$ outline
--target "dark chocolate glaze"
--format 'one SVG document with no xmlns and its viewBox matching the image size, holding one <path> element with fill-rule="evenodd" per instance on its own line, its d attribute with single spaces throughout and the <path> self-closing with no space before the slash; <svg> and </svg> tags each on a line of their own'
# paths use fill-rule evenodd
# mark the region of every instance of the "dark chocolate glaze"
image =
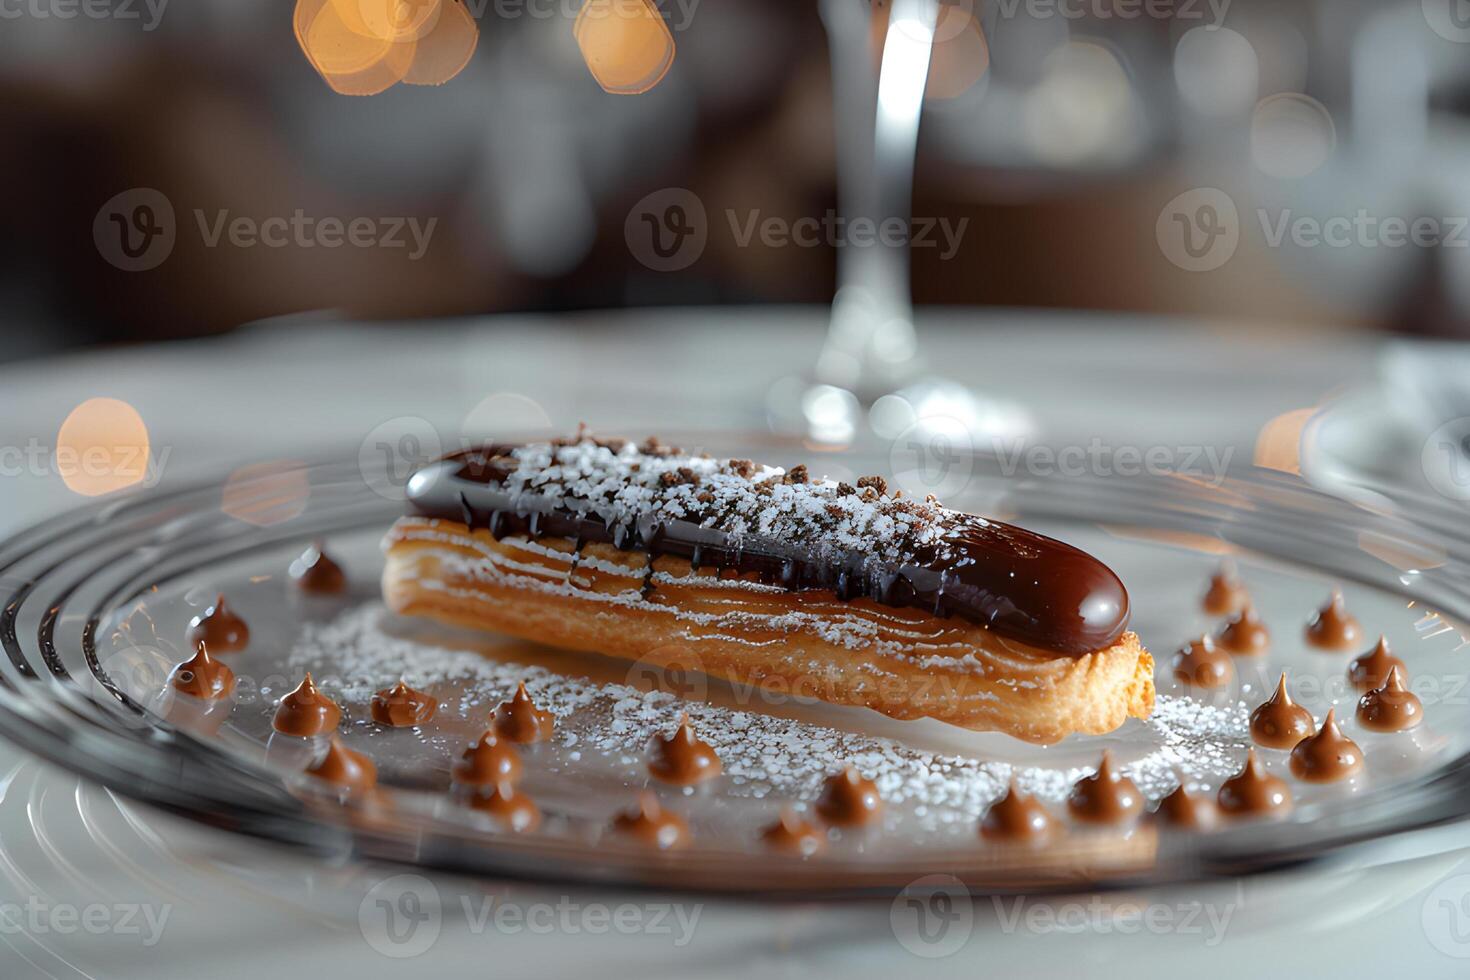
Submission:
<svg viewBox="0 0 1470 980">
<path fill-rule="evenodd" d="M 793 590 L 828 589 L 844 602 L 863 597 L 891 606 L 920 608 L 940 616 L 956 615 L 1023 643 L 1075 657 L 1113 645 L 1126 630 L 1129 611 L 1127 591 L 1111 569 L 1079 549 L 1018 527 L 956 513 L 945 539 L 903 564 L 874 561 L 871 555 L 821 556 L 788 542 L 745 533 L 736 545 L 726 533 L 689 520 L 663 520 L 650 513 L 628 524 L 609 526 L 597 515 L 579 516 L 555 498 L 520 495 L 514 501 L 500 486 L 512 470 L 503 457 L 516 447 L 496 445 L 458 453 L 422 467 L 407 485 L 411 511 L 486 529 L 493 536 L 559 537 L 575 541 L 577 553 L 588 543 L 608 543 L 617 548 L 688 559 L 694 568 L 741 575 L 754 573 L 763 582 Z M 651 577 L 644 584 L 645 598 L 654 592 Z"/>
</svg>

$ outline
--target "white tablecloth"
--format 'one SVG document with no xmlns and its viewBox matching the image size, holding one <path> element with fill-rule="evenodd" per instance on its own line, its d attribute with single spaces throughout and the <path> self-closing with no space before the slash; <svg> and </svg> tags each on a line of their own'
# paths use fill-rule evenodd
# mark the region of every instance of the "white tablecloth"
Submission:
<svg viewBox="0 0 1470 980">
<path fill-rule="evenodd" d="M 919 967 L 954 976 L 1220 976 L 1343 973 L 1393 954 L 1404 976 L 1463 976 L 1470 956 L 1470 878 L 1458 855 L 1410 858 L 1393 864 L 1136 895 L 1141 919 L 1106 912 L 1092 899 L 976 903 L 959 908 L 940 947 L 916 943 L 889 902 L 769 906 L 704 898 L 680 899 L 604 890 L 508 886 L 439 877 L 372 887 L 402 870 L 305 865 L 297 856 L 131 807 L 0 745 L 0 916 L 0 977 L 362 977 L 382 975 L 569 976 L 901 975 Z M 502 412 L 542 413 L 564 431 L 583 419 L 608 434 L 763 428 L 769 384 L 809 366 L 821 341 L 825 310 L 764 308 L 606 314 L 366 327 L 307 320 L 274 322 L 219 340 L 88 353 L 0 369 L 0 445 L 50 444 L 67 411 L 88 396 L 127 399 L 147 421 L 156 455 L 167 448 L 166 480 L 294 453 L 355 454 L 369 432 L 394 418 L 420 417 L 451 438 L 484 398 Z M 1233 446 L 1248 457 L 1262 423 L 1373 375 L 1379 342 L 1367 337 L 1284 339 L 1282 332 L 1132 318 L 952 311 L 922 318 L 923 352 L 942 373 L 1027 405 L 1055 439 L 1103 437 L 1143 444 Z M 418 957 L 395 963 L 373 924 L 377 899 L 387 895 L 407 924 L 430 905 L 401 903 L 408 892 L 439 903 L 432 940 Z M 55 477 L 38 471 L 7 480 L 0 530 L 7 533 L 76 502 Z M 669 906 L 657 929 L 649 905 Z M 616 922 L 642 927 L 624 936 Z"/>
</svg>

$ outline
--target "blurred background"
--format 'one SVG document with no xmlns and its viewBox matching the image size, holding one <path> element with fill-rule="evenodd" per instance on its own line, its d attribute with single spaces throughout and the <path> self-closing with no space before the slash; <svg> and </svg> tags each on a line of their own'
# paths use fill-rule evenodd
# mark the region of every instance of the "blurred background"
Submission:
<svg viewBox="0 0 1470 980">
<path fill-rule="evenodd" d="M 366 56 L 334 36 L 328 18 L 351 19 L 344 0 L 7 0 L 0 4 L 0 299 L 6 310 L 0 359 L 22 359 L 74 347 L 219 334 L 260 318 L 325 310 L 323 316 L 368 320 L 637 306 L 827 303 L 834 293 L 842 235 L 823 232 L 802 248 L 760 230 L 769 218 L 788 229 L 839 209 L 830 38 L 818 0 L 662 0 L 655 20 L 627 18 L 617 30 L 579 29 L 580 0 L 447 0 L 432 29 L 398 37 L 419 56 Z M 1299 332 L 1375 329 L 1440 337 L 1470 335 L 1470 86 L 1470 4 L 1463 0 L 958 0 L 941 13 L 920 138 L 912 213 L 956 234 L 910 251 L 916 304 L 1213 314 Z M 702 203 L 708 240 L 688 267 L 663 272 L 631 246 L 630 212 L 663 188 L 686 188 Z M 125 230 L 149 241 L 169 225 L 161 261 L 117 254 Z M 880 47 L 888 4 L 873 0 L 874 36 Z M 1424 233 L 1395 244 L 1391 219 Z M 403 3 L 401 16 L 438 3 Z"/>
</svg>

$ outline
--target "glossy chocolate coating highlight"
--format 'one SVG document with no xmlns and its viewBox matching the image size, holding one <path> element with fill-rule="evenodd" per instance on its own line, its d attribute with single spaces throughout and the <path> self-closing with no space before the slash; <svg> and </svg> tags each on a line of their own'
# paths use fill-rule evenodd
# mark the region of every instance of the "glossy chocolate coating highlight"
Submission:
<svg viewBox="0 0 1470 980">
<path fill-rule="evenodd" d="M 700 526 L 699 520 L 659 520 L 650 515 L 624 525 L 609 526 L 597 516 L 579 517 L 556 498 L 522 495 L 513 500 L 500 486 L 511 471 L 502 458 L 516 447 L 488 446 L 447 457 L 419 469 L 407 486 L 411 511 L 486 529 L 494 536 L 563 537 L 579 543 L 609 543 L 618 548 L 689 559 L 693 568 L 714 567 L 719 573 L 755 574 L 763 581 L 796 591 L 825 588 L 844 601 L 866 598 L 891 606 L 920 608 L 941 616 L 956 615 L 994 630 L 999 635 L 1062 654 L 1078 656 L 1113 645 L 1126 629 L 1130 605 L 1124 585 L 1108 567 L 1081 550 L 1022 528 L 955 513 L 942 541 L 903 564 L 873 561 L 870 555 L 821 556 L 787 542 L 745 533 L 737 543 L 718 529 Z"/>
</svg>

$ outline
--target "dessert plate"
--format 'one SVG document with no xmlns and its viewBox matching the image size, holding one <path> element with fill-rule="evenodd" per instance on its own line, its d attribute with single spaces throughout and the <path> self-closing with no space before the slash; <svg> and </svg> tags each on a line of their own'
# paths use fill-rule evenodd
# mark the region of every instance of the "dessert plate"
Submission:
<svg viewBox="0 0 1470 980">
<path fill-rule="evenodd" d="M 1019 522 L 1093 552 L 1121 574 L 1133 598 L 1133 626 L 1158 660 L 1159 701 L 1151 719 L 1049 746 L 817 703 L 796 691 L 708 679 L 697 670 L 622 663 L 391 617 L 378 598 L 382 534 L 402 511 L 402 484 L 355 461 L 269 468 L 250 478 L 110 499 L 33 528 L 0 547 L 0 734 L 113 790 L 211 825 L 335 857 L 383 859 L 475 873 L 771 894 L 894 892 L 938 871 L 977 891 L 1070 890 L 1235 874 L 1354 854 L 1410 831 L 1457 822 L 1470 806 L 1470 732 L 1464 624 L 1470 609 L 1470 560 L 1464 535 L 1440 512 L 1416 519 L 1373 512 L 1313 490 L 1294 477 L 1262 470 L 1217 484 L 1160 476 L 1052 480 L 1003 478 L 994 459 L 965 458 L 963 481 L 950 471 L 891 474 L 910 493 L 943 482 L 946 504 Z M 1284 751 L 1257 749 L 1263 768 L 1285 780 L 1296 806 L 1285 818 L 1229 820 L 1212 832 L 1184 831 L 1147 817 L 1130 826 L 1087 827 L 1066 817 L 1069 788 L 1095 769 L 1104 749 L 1152 802 L 1183 782 L 1206 798 L 1242 766 L 1250 740 L 1247 717 L 1286 672 L 1294 697 L 1320 720 L 1333 707 L 1367 763 L 1354 779 L 1316 785 L 1293 777 Z M 554 738 L 524 750 L 523 788 L 544 816 L 534 833 L 507 832 L 451 791 L 451 764 L 522 681 L 534 700 L 557 717 Z M 1233 559 L 1273 637 L 1266 655 L 1235 658 L 1229 685 L 1208 692 L 1180 684 L 1169 668 L 1173 650 L 1220 624 L 1201 610 L 1200 596 L 1224 554 Z M 303 771 L 326 745 L 273 732 L 275 704 L 308 673 L 344 710 L 339 737 L 377 764 L 380 793 L 347 797 Z M 806 858 L 768 847 L 761 834 L 787 807 L 809 818 L 824 781 L 850 764 L 874 781 L 886 806 L 875 826 L 821 832 L 822 851 Z M 247 648 L 220 657 L 236 674 L 235 695 L 215 704 L 176 695 L 168 674 L 188 656 L 187 625 L 222 593 L 251 629 Z M 1347 663 L 1382 634 L 1405 663 L 1426 720 L 1408 733 L 1367 733 L 1353 719 L 1358 693 L 1346 679 Z M 664 786 L 649 777 L 647 746 L 687 716 L 720 757 L 724 774 L 696 790 Z M 1047 805 L 1059 828 L 1044 845 L 984 842 L 977 832 L 980 817 L 1012 781 Z M 691 846 L 665 853 L 611 828 L 645 789 L 690 823 Z M 1336 587 L 1367 633 L 1358 651 L 1325 654 L 1303 641 L 1305 621 Z M 401 678 L 439 699 L 439 713 L 419 727 L 388 729 L 373 722 L 369 701 Z M 325 597 L 297 589 L 286 569 L 316 540 L 347 573 L 346 592 Z M 708 436 L 707 450 L 794 464 L 789 450 L 749 438 Z M 838 477 L 890 469 L 874 452 L 849 451 L 807 462 Z"/>
</svg>

